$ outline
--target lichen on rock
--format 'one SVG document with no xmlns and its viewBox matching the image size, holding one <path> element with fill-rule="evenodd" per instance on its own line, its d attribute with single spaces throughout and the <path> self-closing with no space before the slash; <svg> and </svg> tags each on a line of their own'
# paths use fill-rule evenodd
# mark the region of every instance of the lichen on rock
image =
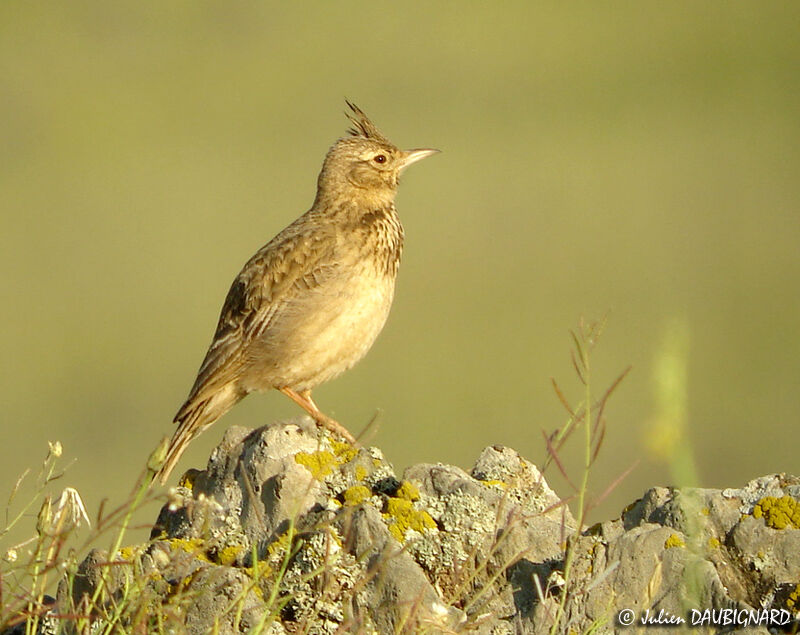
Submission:
<svg viewBox="0 0 800 635">
<path fill-rule="evenodd" d="M 768 496 L 759 500 L 754 507 L 753 512 L 753 517 L 758 518 L 763 518 L 767 526 L 776 529 L 784 529 L 788 527 L 796 529 L 800 529 L 800 503 L 788 495 L 785 495 L 780 497 Z"/>
<path fill-rule="evenodd" d="M 120 551 L 102 601 L 113 609 L 116 601 L 136 595 L 143 606 L 120 620 L 140 615 L 157 626 L 168 616 L 187 632 L 342 633 L 467 633 L 481 635 L 549 632 L 564 593 L 567 597 L 561 632 L 610 631 L 616 611 L 631 607 L 684 614 L 688 608 L 779 608 L 797 612 L 800 601 L 800 536 L 797 520 L 800 480 L 782 475 L 762 476 L 741 488 L 729 490 L 653 488 L 625 508 L 618 519 L 603 521 L 579 533 L 568 507 L 548 485 L 539 469 L 507 446 L 486 447 L 470 471 L 442 464 L 415 464 L 398 476 L 378 448 L 355 448 L 334 438 L 305 418 L 254 430 L 229 429 L 204 470 L 193 470 L 170 493 L 147 545 L 128 545 Z M 63 614 L 76 613 L 96 591 L 108 557 L 95 551 L 84 562 L 71 586 L 63 584 L 58 597 Z M 571 571 L 565 574 L 565 547 L 568 543 L 574 555 Z"/>
</svg>

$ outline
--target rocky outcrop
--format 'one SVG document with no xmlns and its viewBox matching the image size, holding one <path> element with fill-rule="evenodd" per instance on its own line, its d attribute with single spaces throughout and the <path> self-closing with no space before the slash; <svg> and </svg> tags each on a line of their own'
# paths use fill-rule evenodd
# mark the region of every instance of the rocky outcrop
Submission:
<svg viewBox="0 0 800 635">
<path fill-rule="evenodd" d="M 58 599 L 65 612 L 87 604 L 87 597 L 105 598 L 105 605 L 125 606 L 116 618 L 133 631 L 169 630 L 165 624 L 181 623 L 189 633 L 221 632 L 308 633 L 548 633 L 557 618 L 557 632 L 623 631 L 629 618 L 658 621 L 661 633 L 682 632 L 696 620 L 715 632 L 731 632 L 745 627 L 766 633 L 769 622 L 791 628 L 800 599 L 800 480 L 779 475 L 766 476 L 735 490 L 653 488 L 626 508 L 619 519 L 601 523 L 578 534 L 570 510 L 548 486 L 538 469 L 509 447 L 486 447 L 470 471 L 442 464 L 415 464 L 399 477 L 377 448 L 354 448 L 331 437 L 305 418 L 254 430 L 230 428 L 203 471 L 189 471 L 171 493 L 147 545 L 126 548 L 112 558 L 98 551 L 90 554 L 70 589 L 63 585 Z M 119 564 L 105 583 L 108 594 L 96 594 L 102 562 Z M 565 573 L 565 551 L 570 550 L 570 567 Z"/>
</svg>

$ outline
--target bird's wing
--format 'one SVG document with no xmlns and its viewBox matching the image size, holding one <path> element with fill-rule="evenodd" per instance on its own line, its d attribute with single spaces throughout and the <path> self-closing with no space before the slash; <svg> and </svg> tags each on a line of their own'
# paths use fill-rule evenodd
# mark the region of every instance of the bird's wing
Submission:
<svg viewBox="0 0 800 635">
<path fill-rule="evenodd" d="M 211 345 L 199 370 L 197 378 L 186 402 L 176 417 L 176 421 L 193 404 L 207 398 L 222 386 L 234 380 L 240 375 L 246 360 L 245 352 L 249 343 L 264 333 L 277 313 L 300 289 L 310 289 L 324 282 L 336 269 L 336 237 L 329 234 L 326 227 L 318 225 L 313 232 L 304 231 L 305 224 L 296 222 L 288 227 L 254 255 L 245 265 L 234 281 L 227 295 Z"/>
</svg>

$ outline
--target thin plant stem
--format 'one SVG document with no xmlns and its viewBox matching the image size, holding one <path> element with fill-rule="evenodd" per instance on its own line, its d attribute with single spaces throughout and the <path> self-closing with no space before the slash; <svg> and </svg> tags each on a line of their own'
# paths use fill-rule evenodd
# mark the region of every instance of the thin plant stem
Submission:
<svg viewBox="0 0 800 635">
<path fill-rule="evenodd" d="M 584 386 L 584 402 L 582 410 L 584 429 L 584 463 L 580 486 L 578 490 L 578 517 L 575 537 L 580 536 L 584 525 L 587 513 L 587 506 L 586 501 L 593 454 L 592 447 L 592 382 L 590 352 L 594 337 L 594 329 L 591 329 L 586 342 L 586 332 L 582 330 L 583 339 L 573 335 L 579 362 L 573 357 L 574 365 Z M 555 635 L 565 614 L 566 603 L 569 595 L 569 587 L 575 555 L 574 543 L 567 543 L 563 573 L 564 585 L 554 622 L 550 630 L 550 635 Z"/>
</svg>

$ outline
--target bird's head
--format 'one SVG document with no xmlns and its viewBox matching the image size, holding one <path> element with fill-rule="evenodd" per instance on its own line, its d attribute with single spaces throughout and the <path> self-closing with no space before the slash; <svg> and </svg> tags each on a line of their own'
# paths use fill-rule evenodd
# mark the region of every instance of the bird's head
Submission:
<svg viewBox="0 0 800 635">
<path fill-rule="evenodd" d="M 348 193 L 352 196 L 379 203 L 392 201 L 396 192 L 399 175 L 411 164 L 440 151 L 433 149 L 423 149 L 401 150 L 387 139 L 358 107 L 346 101 L 350 111 L 346 113 L 352 124 L 348 135 L 340 139 L 332 146 L 327 155 L 319 179 L 319 195 L 340 194 Z"/>
</svg>

